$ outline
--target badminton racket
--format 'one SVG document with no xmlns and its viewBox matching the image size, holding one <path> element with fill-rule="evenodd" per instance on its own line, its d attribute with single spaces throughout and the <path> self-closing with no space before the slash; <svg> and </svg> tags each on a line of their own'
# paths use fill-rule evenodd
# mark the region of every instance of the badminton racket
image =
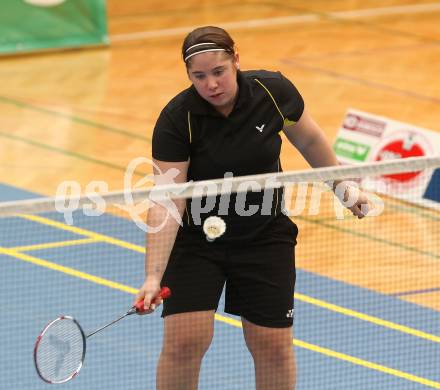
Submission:
<svg viewBox="0 0 440 390">
<path fill-rule="evenodd" d="M 58 384 L 67 382 L 77 376 L 83 365 L 86 352 L 86 340 L 90 337 L 98 333 L 128 316 L 137 313 L 139 314 L 144 312 L 144 301 L 139 301 L 125 313 L 116 319 L 88 334 L 85 333 L 77 320 L 70 316 L 62 316 L 57 318 L 46 325 L 38 337 L 35 344 L 34 351 L 34 361 L 36 370 L 40 378 L 44 381 L 51 384 Z M 171 294 L 170 289 L 164 286 L 153 300 L 158 299 L 167 299 Z"/>
</svg>

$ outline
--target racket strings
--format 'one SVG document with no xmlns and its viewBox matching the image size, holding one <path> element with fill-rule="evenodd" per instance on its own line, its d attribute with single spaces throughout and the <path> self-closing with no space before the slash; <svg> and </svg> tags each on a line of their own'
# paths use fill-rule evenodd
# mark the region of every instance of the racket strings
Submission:
<svg viewBox="0 0 440 390">
<path fill-rule="evenodd" d="M 69 318 L 60 318 L 50 325 L 42 335 L 36 354 L 36 362 L 38 370 L 41 376 L 48 381 L 53 382 L 61 382 L 68 379 L 79 370 L 83 362 L 84 350 L 84 336 L 82 331 L 75 321 Z"/>
</svg>

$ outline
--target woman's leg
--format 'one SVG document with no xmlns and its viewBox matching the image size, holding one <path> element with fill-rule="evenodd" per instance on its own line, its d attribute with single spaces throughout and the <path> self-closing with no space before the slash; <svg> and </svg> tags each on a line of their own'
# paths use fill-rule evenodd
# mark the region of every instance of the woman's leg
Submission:
<svg viewBox="0 0 440 390">
<path fill-rule="evenodd" d="M 159 360 L 157 371 L 157 390 L 193 390 L 197 389 L 200 368 L 202 359 L 210 344 L 213 336 L 214 310 L 203 311 L 183 313 L 166 316 L 164 320 L 165 324 L 163 346 Z"/>
<path fill-rule="evenodd" d="M 244 336 L 248 348 L 252 356 L 254 361 L 256 385 L 256 390 L 292 390 L 295 388 L 296 374 L 295 362 L 292 341 L 292 327 L 282 328 L 271 328 L 256 325 L 242 318 Z"/>
</svg>

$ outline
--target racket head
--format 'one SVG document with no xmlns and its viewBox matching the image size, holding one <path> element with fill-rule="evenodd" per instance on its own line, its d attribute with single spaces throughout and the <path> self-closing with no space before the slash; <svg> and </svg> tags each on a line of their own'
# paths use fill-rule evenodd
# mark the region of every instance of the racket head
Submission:
<svg viewBox="0 0 440 390">
<path fill-rule="evenodd" d="M 86 350 L 86 337 L 83 330 L 77 321 L 73 318 L 69 316 L 62 316 L 47 324 L 37 338 L 34 349 L 34 362 L 37 373 L 42 380 L 51 384 L 57 384 L 64 383 L 74 378 L 79 372 L 82 367 L 84 361 Z"/>
</svg>

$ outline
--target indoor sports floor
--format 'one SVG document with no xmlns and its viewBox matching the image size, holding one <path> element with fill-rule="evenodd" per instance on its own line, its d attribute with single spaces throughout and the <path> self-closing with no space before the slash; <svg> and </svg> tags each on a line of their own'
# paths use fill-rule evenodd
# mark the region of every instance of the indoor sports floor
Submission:
<svg viewBox="0 0 440 390">
<path fill-rule="evenodd" d="M 122 189 L 125 169 L 132 159 L 151 154 L 151 130 L 159 112 L 171 97 L 189 84 L 178 53 L 183 36 L 195 25 L 217 24 L 229 30 L 239 47 L 242 69 L 279 69 L 297 85 L 313 115 L 332 141 L 347 109 L 352 107 L 439 132 L 440 80 L 437 75 L 440 62 L 440 3 L 425 1 L 384 0 L 358 1 L 183 1 L 169 4 L 155 0 L 122 2 L 115 0 L 108 1 L 111 47 L 2 58 L 0 64 L 0 201 L 54 195 L 61 181 L 76 180 L 83 190 L 93 180 L 105 181 L 110 191 Z M 438 228 L 440 213 L 392 201 L 381 222 L 297 218 L 301 233 L 297 255 L 298 275 L 295 306 L 295 345 L 298 367 L 298 390 L 333 389 L 440 389 L 440 285 Z M 0 389 L 45 389 L 33 370 L 32 353 L 36 335 L 49 320 L 61 314 L 73 315 L 90 332 L 128 309 L 142 280 L 144 233 L 114 214 L 85 219 L 80 212 L 74 215 L 75 228 L 65 224 L 61 214 L 51 213 L 33 217 L 0 218 L 0 330 L 4 342 L 0 354 Z M 90 339 L 85 366 L 80 375 L 64 387 L 75 389 L 154 389 L 154 370 L 161 343 L 161 320 L 158 312 L 149 317 L 132 317 Z M 202 368 L 200 389 L 253 389 L 251 357 L 245 347 L 237 319 L 224 314 L 221 305 L 217 317 L 215 339 Z M 304 169 L 307 165 L 293 150 L 283 146 L 282 162 L 284 170 Z M 135 172 L 136 181 L 151 172 L 145 166 Z M 316 242 L 305 238 L 315 235 L 323 246 L 315 249 Z M 405 226 L 418 228 L 407 232 Z"/>
<path fill-rule="evenodd" d="M 109 214 L 98 217 L 85 217 L 81 211 L 73 214 L 74 225 L 66 224 L 63 215 L 57 212 L 1 219 L 0 227 L 1 241 L 0 254 L 2 274 L 1 292 L 3 313 L 0 324 L 4 339 L 0 363 L 2 370 L 0 381 L 1 388 L 27 389 L 44 389 L 47 385 L 37 379 L 32 362 L 32 348 L 37 334 L 50 319 L 63 314 L 73 315 L 88 333 L 127 311 L 142 278 L 144 233 L 126 219 Z M 440 315 L 438 311 L 406 302 L 398 298 L 338 281 L 300 268 L 296 290 L 295 339 L 299 376 L 298 389 L 409 389 L 440 388 L 440 375 L 438 369 L 440 336 L 438 330 Z M 133 316 L 89 339 L 85 365 L 79 376 L 63 386 L 76 389 L 154 389 L 154 370 L 161 343 L 161 320 L 158 312 L 148 317 Z M 251 359 L 242 340 L 239 320 L 222 312 L 222 302 L 217 315 L 215 339 L 204 361 L 201 378 L 201 389 L 253 389 Z M 27 198 L 28 193 L 16 192 L 16 197 Z M 374 240 L 374 234 L 359 241 Z M 10 187 L 8 193 L 15 194 Z"/>
</svg>

